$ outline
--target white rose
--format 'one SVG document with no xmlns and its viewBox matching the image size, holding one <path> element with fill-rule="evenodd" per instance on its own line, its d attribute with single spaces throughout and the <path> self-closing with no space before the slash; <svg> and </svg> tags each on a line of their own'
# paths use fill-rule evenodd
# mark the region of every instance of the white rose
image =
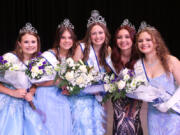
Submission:
<svg viewBox="0 0 180 135">
<path fill-rule="evenodd" d="M 37 66 L 33 66 L 31 70 L 32 73 L 38 73 L 39 69 Z"/>
<path fill-rule="evenodd" d="M 81 76 L 79 76 L 76 80 L 77 85 L 84 84 L 84 78 Z"/>
<path fill-rule="evenodd" d="M 66 61 L 70 67 L 73 67 L 74 65 L 74 60 L 72 58 L 68 58 Z"/>
<path fill-rule="evenodd" d="M 72 70 L 71 72 L 67 72 L 65 75 L 65 77 L 68 81 L 72 81 L 74 77 L 74 72 Z"/>
<path fill-rule="evenodd" d="M 79 68 L 82 72 L 86 73 L 87 71 L 87 69 L 85 65 L 81 65 Z"/>
<path fill-rule="evenodd" d="M 110 88 L 109 84 L 104 84 L 104 86 L 105 92 L 109 92 Z"/>
<path fill-rule="evenodd" d="M 118 89 L 120 89 L 120 90 L 124 88 L 126 84 L 125 81 L 121 80 L 117 82 Z"/>
<path fill-rule="evenodd" d="M 129 71 L 126 67 L 122 72 L 123 76 L 124 75 L 128 74 L 128 70 Z"/>
</svg>

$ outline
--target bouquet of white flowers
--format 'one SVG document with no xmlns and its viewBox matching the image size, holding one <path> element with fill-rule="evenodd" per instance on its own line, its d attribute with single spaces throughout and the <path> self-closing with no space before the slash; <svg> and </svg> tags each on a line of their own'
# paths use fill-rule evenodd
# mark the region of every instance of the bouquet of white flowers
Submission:
<svg viewBox="0 0 180 135">
<path fill-rule="evenodd" d="M 124 69 L 123 69 L 118 77 L 113 80 L 112 78 L 108 83 L 107 81 L 104 85 L 105 91 L 108 93 L 104 96 L 103 101 L 103 102 L 107 101 L 110 97 L 114 101 L 120 98 L 123 98 L 127 95 L 125 94 L 131 93 L 137 88 L 141 85 L 143 85 L 145 83 L 141 78 L 135 77 L 135 75 L 134 71 L 126 68 Z"/>
<path fill-rule="evenodd" d="M 8 68 L 12 66 L 11 65 L 6 59 L 5 60 L 3 56 L 0 56 L 0 72 L 5 72 L 3 71 L 10 69 Z"/>
<path fill-rule="evenodd" d="M 56 73 L 56 72 L 53 66 L 50 64 L 49 63 L 44 57 L 40 56 L 37 57 L 29 61 L 27 67 L 26 71 L 25 72 L 27 76 L 28 74 L 28 78 L 29 76 L 31 82 L 34 83 L 40 83 L 45 81 L 54 80 Z"/>
<path fill-rule="evenodd" d="M 89 86 L 101 80 L 103 76 L 103 75 L 96 71 L 95 71 L 93 67 L 90 67 L 84 64 L 83 61 L 79 60 L 80 61 L 76 62 L 71 58 L 67 58 L 69 59 L 62 59 L 61 62 L 58 74 L 57 78 L 58 77 L 62 79 L 59 84 L 58 86 L 61 88 L 62 88 L 62 93 L 67 95 L 71 95 L 78 94 L 80 91 L 81 90 L 88 86 Z"/>
<path fill-rule="evenodd" d="M 0 56 L 0 82 L 7 83 L 12 85 L 16 88 L 17 88 L 21 87 L 21 84 L 16 82 L 17 79 L 19 75 L 19 77 L 23 74 L 19 73 L 17 75 L 17 72 L 23 72 L 25 71 L 21 68 L 23 68 L 22 63 L 16 62 L 15 61 L 16 57 L 14 58 L 15 57 L 11 55 L 13 54 L 7 53 L 6 55 L 2 56 Z"/>
</svg>

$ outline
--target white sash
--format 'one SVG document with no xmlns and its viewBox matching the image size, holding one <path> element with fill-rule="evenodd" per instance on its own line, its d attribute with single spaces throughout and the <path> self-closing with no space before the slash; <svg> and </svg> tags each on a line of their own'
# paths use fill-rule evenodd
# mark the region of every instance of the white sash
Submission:
<svg viewBox="0 0 180 135">
<path fill-rule="evenodd" d="M 145 82 L 146 83 L 148 83 L 148 81 L 146 77 L 145 73 L 142 62 L 142 59 L 140 59 L 135 63 L 134 68 L 134 69 L 136 77 L 138 77 L 142 78 Z"/>
<path fill-rule="evenodd" d="M 87 62 L 89 66 L 93 66 L 96 71 L 100 71 L 101 73 L 100 66 L 96 57 L 96 55 L 92 46 L 91 44 L 90 49 L 89 57 L 87 61 Z M 80 43 L 81 48 L 84 53 L 85 45 L 84 43 Z"/>
<path fill-rule="evenodd" d="M 59 62 L 56 57 L 53 53 L 54 52 L 48 51 L 46 51 L 42 53 L 42 56 L 55 68 Z"/>
<path fill-rule="evenodd" d="M 118 76 L 118 74 L 117 74 L 112 62 L 111 57 L 111 53 L 110 56 L 109 54 L 107 58 L 106 56 L 106 62 L 113 72 Z"/>
</svg>

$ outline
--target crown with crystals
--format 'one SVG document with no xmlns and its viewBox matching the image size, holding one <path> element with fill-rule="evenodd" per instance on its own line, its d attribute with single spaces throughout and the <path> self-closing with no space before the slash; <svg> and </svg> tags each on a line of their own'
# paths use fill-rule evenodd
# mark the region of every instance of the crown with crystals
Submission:
<svg viewBox="0 0 180 135">
<path fill-rule="evenodd" d="M 135 26 L 133 25 L 132 24 L 128 19 L 124 19 L 123 23 L 121 24 L 121 28 L 123 26 L 127 26 L 135 30 Z"/>
<path fill-rule="evenodd" d="M 28 22 L 28 24 L 27 22 L 23 28 L 22 26 L 22 30 L 21 28 L 19 32 L 20 34 L 29 32 L 32 33 L 36 33 L 37 34 L 38 33 L 36 29 L 31 25 L 32 24 Z"/>
<path fill-rule="evenodd" d="M 74 29 L 74 27 L 70 21 L 69 19 L 64 19 L 64 20 L 60 25 L 59 23 L 58 28 L 62 27 L 71 28 L 69 29 Z"/>
<path fill-rule="evenodd" d="M 147 28 L 154 30 L 156 28 L 152 26 L 151 26 L 144 21 L 142 21 L 139 27 L 138 32 L 138 33 Z"/>
<path fill-rule="evenodd" d="M 91 12 L 91 16 L 88 20 L 87 26 L 88 28 L 91 24 L 99 22 L 97 23 L 101 23 L 105 25 L 106 27 L 106 22 L 104 18 L 100 15 L 98 10 L 92 10 Z"/>
</svg>

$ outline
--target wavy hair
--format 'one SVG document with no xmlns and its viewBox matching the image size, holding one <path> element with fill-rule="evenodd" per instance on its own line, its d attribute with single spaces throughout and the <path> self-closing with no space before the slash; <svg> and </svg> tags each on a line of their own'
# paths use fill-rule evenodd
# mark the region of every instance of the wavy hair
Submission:
<svg viewBox="0 0 180 135">
<path fill-rule="evenodd" d="M 105 34 L 105 41 L 102 46 L 99 53 L 100 55 L 100 62 L 99 60 L 100 65 L 104 66 L 104 67 L 108 73 L 109 71 L 110 73 L 110 69 L 106 62 L 105 58 L 109 55 L 108 54 L 109 41 L 111 37 L 109 32 L 107 28 L 104 24 L 97 22 L 92 24 L 88 27 L 88 28 L 86 32 L 85 37 L 84 36 L 83 40 L 79 41 L 79 43 L 84 43 L 85 45 L 84 54 L 83 61 L 86 62 L 88 60 L 90 51 L 90 47 L 92 44 L 90 37 L 91 37 L 91 32 L 92 28 L 96 25 L 98 25 L 104 30 Z"/>
<path fill-rule="evenodd" d="M 119 73 L 123 67 L 127 67 L 128 68 L 133 69 L 134 65 L 139 58 L 139 56 L 136 46 L 134 45 L 134 41 L 136 32 L 135 29 L 126 25 L 122 26 L 119 26 L 116 31 L 114 36 L 113 43 L 113 47 L 112 51 L 111 58 L 113 65 L 114 66 L 117 73 Z M 128 31 L 133 44 L 132 46 L 131 53 L 131 57 L 129 62 L 124 65 L 123 64 L 122 60 L 121 59 L 121 50 L 118 46 L 117 44 L 117 40 L 118 32 L 123 29 L 126 29 Z"/>
<path fill-rule="evenodd" d="M 140 34 L 144 32 L 147 32 L 151 37 L 154 44 L 156 44 L 156 53 L 161 62 L 164 69 L 167 75 L 168 74 L 169 76 L 170 68 L 169 70 L 168 60 L 168 56 L 170 53 L 165 43 L 165 42 L 162 37 L 160 33 L 157 29 L 153 28 L 153 29 L 149 27 L 147 27 L 145 28 L 138 33 L 137 32 L 136 39 L 136 47 L 138 44 L 138 39 Z M 145 57 L 143 56 L 145 55 L 138 50 L 140 54 L 141 57 Z"/>
</svg>

